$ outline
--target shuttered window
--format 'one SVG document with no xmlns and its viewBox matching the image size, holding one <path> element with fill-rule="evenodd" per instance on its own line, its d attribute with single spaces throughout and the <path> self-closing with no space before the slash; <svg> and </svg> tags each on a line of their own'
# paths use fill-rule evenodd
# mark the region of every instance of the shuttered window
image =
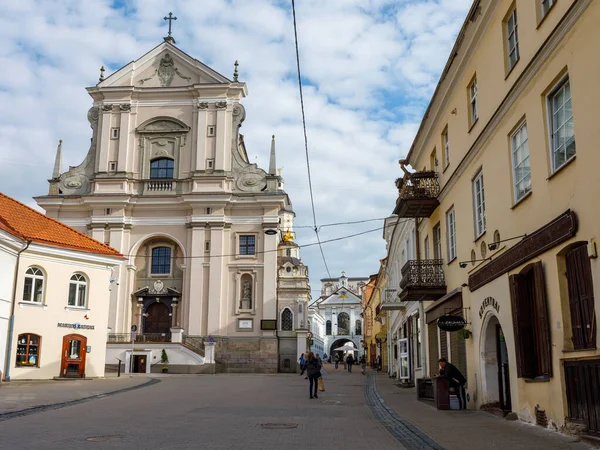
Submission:
<svg viewBox="0 0 600 450">
<path fill-rule="evenodd" d="M 551 341 L 548 311 L 542 263 L 538 262 L 531 265 L 522 273 L 510 276 L 509 280 L 510 284 L 515 346 L 517 359 L 517 371 L 518 377 L 527 378 L 547 378 L 552 376 Z"/>
<path fill-rule="evenodd" d="M 439 373 L 439 366 L 438 361 L 439 357 L 438 340 L 438 330 L 437 323 L 434 321 L 427 325 L 429 348 L 428 357 L 429 355 L 429 372 L 430 376 L 432 376 Z"/>
<path fill-rule="evenodd" d="M 571 316 L 572 338 L 574 349 L 591 349 L 596 348 L 596 321 L 594 309 L 593 283 L 591 265 L 588 257 L 586 244 L 569 251 L 566 255 L 566 261 L 569 298 L 569 303 Z"/>
</svg>

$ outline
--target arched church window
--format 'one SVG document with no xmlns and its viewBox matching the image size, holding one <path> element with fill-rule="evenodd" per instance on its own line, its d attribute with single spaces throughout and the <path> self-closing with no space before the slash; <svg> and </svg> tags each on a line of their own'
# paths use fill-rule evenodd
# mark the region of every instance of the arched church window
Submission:
<svg viewBox="0 0 600 450">
<path fill-rule="evenodd" d="M 331 320 L 327 320 L 326 325 L 326 335 L 331 335 L 332 333 L 332 324 Z"/>
<path fill-rule="evenodd" d="M 240 304 L 239 308 L 243 310 L 248 310 L 252 309 L 253 294 L 252 281 L 252 276 L 249 274 L 245 274 L 240 277 L 241 282 L 240 291 Z"/>
<path fill-rule="evenodd" d="M 165 274 L 170 274 L 171 270 L 171 247 L 156 247 L 152 249 L 151 269 L 151 273 L 156 275 Z"/>
<path fill-rule="evenodd" d="M 362 335 L 362 324 L 361 320 L 356 320 L 355 329 L 355 334 L 358 335 Z"/>
<path fill-rule="evenodd" d="M 293 315 L 289 308 L 285 308 L 282 313 L 281 323 L 282 323 L 281 329 L 284 331 L 292 331 L 293 327 Z"/>
<path fill-rule="evenodd" d="M 158 158 L 151 161 L 150 166 L 150 179 L 173 179 L 174 169 L 174 161 L 169 158 Z"/>
<path fill-rule="evenodd" d="M 338 315 L 338 335 L 348 335 L 350 331 L 349 327 L 350 323 L 350 318 L 348 314 L 344 312 L 343 312 Z"/>
</svg>

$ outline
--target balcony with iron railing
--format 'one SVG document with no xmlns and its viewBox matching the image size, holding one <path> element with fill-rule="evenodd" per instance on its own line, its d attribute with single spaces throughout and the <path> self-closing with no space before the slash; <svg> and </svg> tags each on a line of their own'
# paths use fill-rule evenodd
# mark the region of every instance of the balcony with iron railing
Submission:
<svg viewBox="0 0 600 450">
<path fill-rule="evenodd" d="M 437 173 L 433 171 L 427 171 L 423 172 L 416 172 L 399 179 L 395 182 L 399 191 L 399 195 L 394 213 L 403 218 L 429 218 L 433 212 L 439 205 L 438 196 L 440 191 L 440 187 Z"/>
<path fill-rule="evenodd" d="M 445 295 L 447 291 L 443 268 L 443 260 L 410 260 L 401 268 L 402 278 L 400 285 L 401 291 L 398 297 L 398 301 L 434 301 Z"/>
</svg>

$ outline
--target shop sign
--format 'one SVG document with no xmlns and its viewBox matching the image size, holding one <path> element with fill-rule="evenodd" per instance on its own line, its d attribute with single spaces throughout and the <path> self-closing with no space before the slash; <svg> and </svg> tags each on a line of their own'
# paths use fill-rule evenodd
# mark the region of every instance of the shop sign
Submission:
<svg viewBox="0 0 600 450">
<path fill-rule="evenodd" d="M 79 323 L 58 323 L 56 327 L 63 328 L 79 329 L 84 330 L 95 330 L 94 325 L 83 325 Z"/>
<path fill-rule="evenodd" d="M 466 322 L 464 318 L 459 316 L 445 315 L 439 318 L 437 324 L 438 328 L 444 331 L 453 332 L 458 331 L 462 329 L 466 326 Z"/>
<path fill-rule="evenodd" d="M 492 297 L 486 297 L 482 302 L 481 306 L 479 310 L 479 316 L 481 320 L 483 316 L 486 308 L 491 307 L 497 312 L 495 313 L 499 313 L 500 306 L 498 302 Z"/>
</svg>

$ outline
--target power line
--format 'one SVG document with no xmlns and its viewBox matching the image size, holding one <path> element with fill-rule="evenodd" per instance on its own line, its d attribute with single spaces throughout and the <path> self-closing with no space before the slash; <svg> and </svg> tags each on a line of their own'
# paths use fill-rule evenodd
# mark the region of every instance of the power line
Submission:
<svg viewBox="0 0 600 450">
<path fill-rule="evenodd" d="M 361 220 L 355 221 L 341 222 L 325 224 L 319 226 L 319 229 L 326 227 L 338 226 L 345 225 L 349 225 L 366 223 L 371 222 L 383 220 L 387 219 L 389 217 L 384 217 L 382 218 L 378 218 Z M 294 228 L 313 228 L 313 226 L 301 225 L 294 225 Z"/>
<path fill-rule="evenodd" d="M 305 113 L 301 75 L 299 55 L 299 49 L 296 18 L 295 1 L 292 0 L 292 8 L 294 33 L 296 56 L 298 79 L 301 108 L 303 129 L 308 178 L 310 196 L 312 211 L 314 230 L 320 250 L 321 254 L 328 275 L 331 279 L 331 276 L 320 240 L 319 233 L 319 229 L 317 225 L 315 207 L 311 176 L 307 134 Z"/>
</svg>

